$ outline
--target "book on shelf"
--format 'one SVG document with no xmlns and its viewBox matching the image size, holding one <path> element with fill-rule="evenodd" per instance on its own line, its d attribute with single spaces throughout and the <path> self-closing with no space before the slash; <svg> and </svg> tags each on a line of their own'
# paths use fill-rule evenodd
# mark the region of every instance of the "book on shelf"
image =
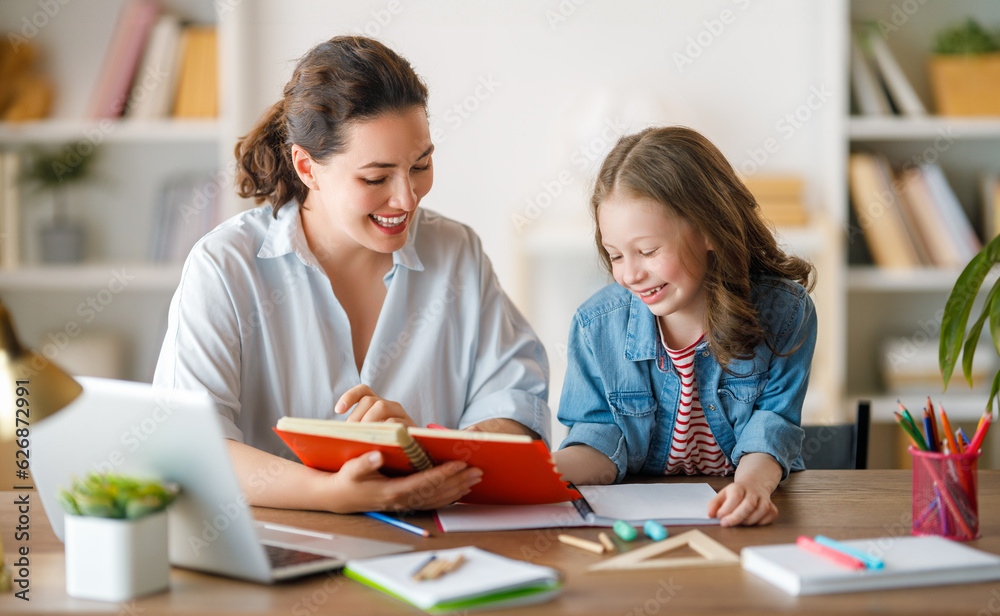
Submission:
<svg viewBox="0 0 1000 616">
<path fill-rule="evenodd" d="M 892 103 L 902 116 L 927 116 L 927 109 L 919 97 L 877 26 L 867 24 L 860 27 L 859 32 L 864 38 L 871 51 L 874 62 L 885 85 Z"/>
<path fill-rule="evenodd" d="M 852 205 L 875 264 L 881 267 L 900 268 L 927 266 L 952 268 L 963 267 L 982 247 L 968 217 L 939 166 L 935 164 L 924 164 L 906 168 L 896 176 L 883 156 L 866 153 L 851 154 L 849 165 L 849 179 Z"/>
<path fill-rule="evenodd" d="M 181 30 L 181 52 L 180 69 L 173 108 L 173 116 L 180 118 L 211 118 L 217 115 L 218 98 L 217 91 L 217 42 L 216 27 L 207 25 L 188 25 Z"/>
<path fill-rule="evenodd" d="M 855 570 L 839 565 L 824 557 L 804 550 L 795 544 L 766 545 L 743 548 L 740 555 L 742 568 L 791 595 L 810 595 L 909 587 L 967 583 L 1000 580 L 1000 557 L 938 536 L 894 537 L 887 541 L 883 538 L 863 539 L 843 541 L 846 546 L 870 554 L 877 553 L 884 564 L 882 568 Z"/>
<path fill-rule="evenodd" d="M 220 193 L 215 173 L 192 173 L 174 176 L 166 180 L 160 192 L 151 230 L 149 259 L 154 262 L 182 262 L 196 242 L 218 224 L 221 210 Z"/>
<path fill-rule="evenodd" d="M 910 212 L 910 218 L 917 228 L 919 235 L 927 250 L 932 264 L 939 267 L 960 267 L 964 265 L 963 254 L 950 233 L 942 211 L 935 202 L 923 172 L 918 168 L 912 167 L 900 172 L 899 181 L 901 201 Z"/>
<path fill-rule="evenodd" d="M 887 268 L 908 268 L 920 265 L 920 259 L 910 233 L 906 228 L 897 194 L 892 186 L 891 173 L 884 158 L 869 153 L 854 153 L 849 157 L 849 181 L 851 196 L 851 204 L 856 214 L 862 233 L 877 266 Z"/>
<path fill-rule="evenodd" d="M 461 502 L 477 504 L 541 504 L 570 501 L 580 498 L 579 492 L 568 485 L 555 470 L 550 451 L 543 441 L 524 435 L 410 427 L 394 423 L 359 423 L 336 420 L 282 417 L 273 429 L 306 466 L 328 471 L 337 471 L 349 460 L 376 450 L 382 453 L 384 462 L 381 471 L 388 475 L 404 475 L 428 469 L 451 460 L 460 460 L 483 471 L 482 481 L 474 486 Z"/>
<path fill-rule="evenodd" d="M 176 91 L 179 69 L 178 65 L 181 28 L 181 22 L 176 16 L 169 14 L 160 14 L 149 37 L 149 41 L 137 70 L 129 99 L 129 105 L 125 115 L 131 119 L 144 120 L 162 119 L 170 115 Z"/>
<path fill-rule="evenodd" d="M 141 57 L 160 10 L 158 3 L 153 0 L 127 0 L 123 5 L 119 15 L 100 69 L 98 80 L 92 96 L 88 116 L 93 119 L 117 118 L 123 115 Z"/>
<path fill-rule="evenodd" d="M 20 264 L 20 194 L 19 187 L 20 165 L 20 157 L 16 152 L 8 151 L 0 151 L 0 268 L 7 270 L 16 269 Z"/>
<path fill-rule="evenodd" d="M 883 86 L 865 51 L 866 42 L 855 31 L 851 38 L 851 67 L 852 89 L 858 110 L 862 115 L 873 116 L 887 116 L 892 115 L 892 109 Z"/>
<path fill-rule="evenodd" d="M 932 195 L 934 201 L 943 213 L 948 233 L 959 249 L 963 266 L 981 250 L 982 245 L 965 211 L 946 178 L 940 166 L 936 164 L 924 164 L 919 167 L 925 178 L 929 190 Z"/>
<path fill-rule="evenodd" d="M 562 585 L 560 572 L 548 567 L 505 557 L 473 546 L 402 554 L 347 561 L 343 572 L 347 577 L 406 602 L 429 613 L 466 612 L 479 609 L 495 609 L 534 604 L 552 599 L 560 592 Z M 414 573 L 424 567 L 432 557 L 443 562 L 459 563 L 455 569 L 431 580 L 414 580 Z"/>
</svg>

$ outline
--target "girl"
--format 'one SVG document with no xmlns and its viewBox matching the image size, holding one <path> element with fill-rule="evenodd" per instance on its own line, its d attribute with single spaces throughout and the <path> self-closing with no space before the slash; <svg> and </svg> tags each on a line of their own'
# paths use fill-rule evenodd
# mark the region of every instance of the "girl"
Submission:
<svg viewBox="0 0 1000 616">
<path fill-rule="evenodd" d="M 351 460 L 337 474 L 318 471 L 280 457 L 292 455 L 271 429 L 283 414 L 328 419 L 352 411 L 346 421 L 399 421 L 410 425 L 435 422 L 449 427 L 545 435 L 548 426 L 547 361 L 543 346 L 500 288 L 477 236 L 465 226 L 417 207 L 433 183 L 432 145 L 426 113 L 427 89 L 405 60 L 375 40 L 340 36 L 311 49 L 298 63 L 282 98 L 236 146 L 238 193 L 265 205 L 233 217 L 203 238 L 189 255 L 170 308 L 168 328 L 153 381 L 159 386 L 209 391 L 216 401 L 234 464 L 251 505 L 344 512 L 435 508 L 456 501 L 480 480 L 481 472 L 457 461 L 404 478 L 386 478 L 377 471 L 383 460 L 377 452 Z"/>
<path fill-rule="evenodd" d="M 812 265 L 782 252 L 762 218 L 757 203 L 717 148 L 700 134 L 684 127 L 653 128 L 621 139 L 603 162 L 591 202 L 599 254 L 617 283 L 600 290 L 576 311 L 569 338 L 569 361 L 558 417 L 571 430 L 555 458 L 565 478 L 578 484 L 619 482 L 626 473 L 736 475 L 710 503 L 708 515 L 720 518 L 722 525 L 769 524 L 778 513 L 769 496 L 790 470 L 802 470 L 800 416 L 816 339 L 816 315 L 806 287 L 811 288 Z"/>
</svg>

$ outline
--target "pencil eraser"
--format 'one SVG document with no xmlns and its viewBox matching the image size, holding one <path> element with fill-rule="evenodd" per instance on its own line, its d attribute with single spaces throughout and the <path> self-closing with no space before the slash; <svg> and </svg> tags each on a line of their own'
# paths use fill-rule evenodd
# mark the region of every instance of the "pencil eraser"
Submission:
<svg viewBox="0 0 1000 616">
<path fill-rule="evenodd" d="M 652 520 L 647 520 L 644 525 L 644 531 L 647 536 L 655 541 L 660 541 L 668 537 L 668 531 L 663 526 Z"/>
<path fill-rule="evenodd" d="M 617 536 L 618 536 L 624 541 L 629 542 L 634 540 L 637 536 L 637 531 L 633 527 L 623 520 L 617 520 L 613 526 L 613 530 Z"/>
</svg>

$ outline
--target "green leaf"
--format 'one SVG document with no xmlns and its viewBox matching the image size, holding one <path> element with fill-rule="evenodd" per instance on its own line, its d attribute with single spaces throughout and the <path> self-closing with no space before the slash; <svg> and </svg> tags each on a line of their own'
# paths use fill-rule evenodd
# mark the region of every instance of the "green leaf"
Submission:
<svg viewBox="0 0 1000 616">
<path fill-rule="evenodd" d="M 990 316 L 990 330 L 992 342 L 997 353 L 1000 354 L 1000 300 L 996 300 L 991 304 L 984 307 L 984 311 L 989 310 Z M 1000 278 L 994 283 L 994 290 L 1000 287 Z"/>
<path fill-rule="evenodd" d="M 992 312 L 991 306 L 995 305 L 1000 289 L 1000 278 L 991 289 L 985 301 L 981 314 L 977 320 L 969 330 L 962 354 L 963 364 L 963 373 L 970 387 L 973 387 L 972 372 L 974 354 L 980 338 L 981 332 L 987 318 Z M 993 323 L 991 318 L 991 331 L 993 328 Z"/>
<path fill-rule="evenodd" d="M 93 495 L 77 494 L 75 498 L 81 515 L 96 517 L 117 518 L 124 518 L 124 511 L 119 508 L 113 498 L 106 495 Z"/>
<path fill-rule="evenodd" d="M 998 392 L 1000 392 L 1000 371 L 999 369 L 994 378 L 989 399 L 986 408 L 988 412 L 992 413 L 993 406 L 994 400 L 997 396 Z"/>
<path fill-rule="evenodd" d="M 984 279 L 994 264 L 1000 260 L 1000 236 L 996 236 L 968 264 L 958 278 L 946 303 L 942 322 L 939 352 L 939 366 L 942 374 L 945 391 L 963 346 L 967 322 L 975 300 Z"/>
<path fill-rule="evenodd" d="M 66 513 L 73 515 L 81 515 L 80 511 L 74 498 L 71 494 L 64 490 L 60 490 L 57 495 L 57 500 Z"/>
</svg>

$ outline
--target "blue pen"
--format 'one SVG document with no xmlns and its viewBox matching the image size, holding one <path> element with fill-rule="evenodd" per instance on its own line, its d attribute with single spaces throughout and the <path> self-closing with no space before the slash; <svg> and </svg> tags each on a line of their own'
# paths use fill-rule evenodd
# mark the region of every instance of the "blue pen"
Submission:
<svg viewBox="0 0 1000 616">
<path fill-rule="evenodd" d="M 825 536 L 817 535 L 814 540 L 819 544 L 840 552 L 851 556 L 863 562 L 868 569 L 880 569 L 884 567 L 883 561 L 877 558 L 873 557 L 862 551 L 845 545 L 837 541 Z"/>
<path fill-rule="evenodd" d="M 409 524 L 398 519 L 376 512 L 364 512 L 364 515 L 389 524 L 412 533 L 425 537 L 431 536 L 428 530 Z"/>
</svg>

